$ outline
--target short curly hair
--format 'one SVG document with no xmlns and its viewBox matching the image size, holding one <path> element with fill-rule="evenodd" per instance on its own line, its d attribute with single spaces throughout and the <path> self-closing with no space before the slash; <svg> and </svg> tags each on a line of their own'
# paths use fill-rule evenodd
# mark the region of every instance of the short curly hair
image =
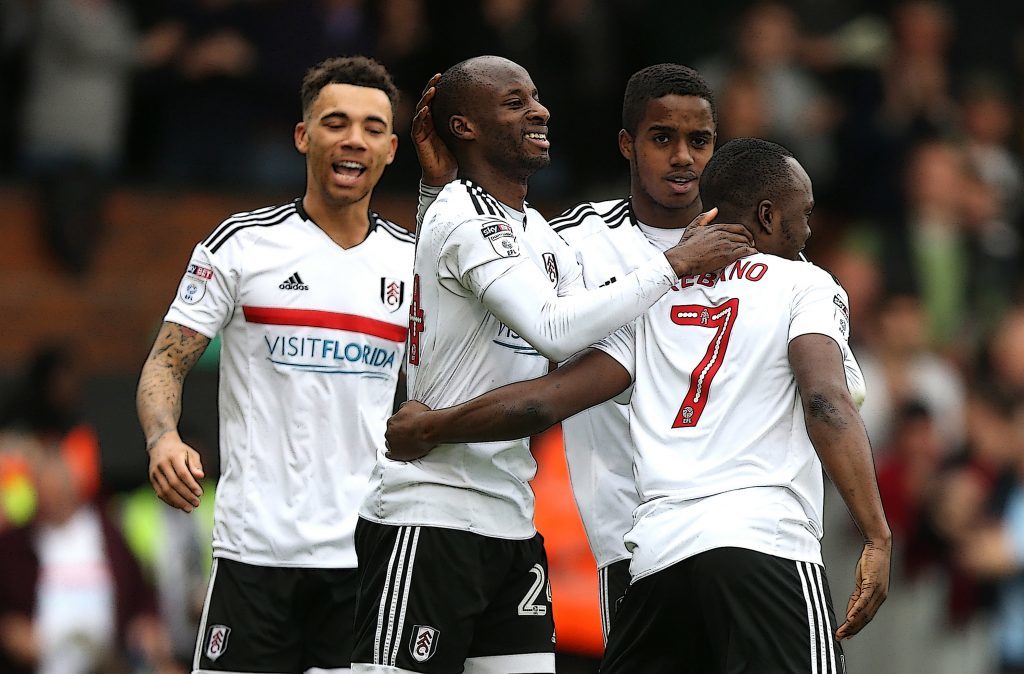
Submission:
<svg viewBox="0 0 1024 674">
<path fill-rule="evenodd" d="M 334 57 L 322 61 L 309 69 L 303 79 L 301 89 L 302 117 L 308 116 L 314 102 L 322 89 L 329 84 L 348 84 L 356 86 L 379 89 L 385 93 L 390 101 L 393 119 L 399 99 L 399 92 L 388 70 L 379 62 L 370 57 L 358 56 Z"/>
</svg>

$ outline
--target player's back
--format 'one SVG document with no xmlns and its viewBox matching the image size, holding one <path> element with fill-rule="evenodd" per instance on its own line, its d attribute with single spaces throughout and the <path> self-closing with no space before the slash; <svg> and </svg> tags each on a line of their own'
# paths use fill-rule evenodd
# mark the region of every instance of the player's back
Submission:
<svg viewBox="0 0 1024 674">
<path fill-rule="evenodd" d="M 789 340 L 813 320 L 813 332 L 829 329 L 845 344 L 845 292 L 827 273 L 809 263 L 760 254 L 734 262 L 719 273 L 685 278 L 637 323 L 636 383 L 632 398 L 633 433 L 640 455 L 639 487 L 644 498 L 664 494 L 693 499 L 727 490 L 770 483 L 785 484 L 818 461 L 806 433 L 795 380 L 788 359 Z"/>
<path fill-rule="evenodd" d="M 847 350 L 846 294 L 828 273 L 809 263 L 760 254 L 736 261 L 718 273 L 684 279 L 631 327 L 607 340 L 608 350 L 633 371 L 635 384 L 630 405 L 637 483 L 642 502 L 636 512 L 636 524 L 625 540 L 633 552 L 632 574 L 639 576 L 711 547 L 738 546 L 795 559 L 819 562 L 823 489 L 821 465 L 807 435 L 802 408 L 788 356 L 789 341 L 802 334 L 821 333 L 833 337 L 841 349 Z"/>
</svg>

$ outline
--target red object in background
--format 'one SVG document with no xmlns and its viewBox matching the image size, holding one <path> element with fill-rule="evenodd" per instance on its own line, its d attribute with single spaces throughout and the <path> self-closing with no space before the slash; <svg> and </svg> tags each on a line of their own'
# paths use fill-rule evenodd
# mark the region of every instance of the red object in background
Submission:
<svg viewBox="0 0 1024 674">
<path fill-rule="evenodd" d="M 539 435 L 531 438 L 531 449 L 539 467 L 532 485 L 536 498 L 535 520 L 538 531 L 543 535 L 548 558 L 557 642 L 557 651 L 599 657 L 603 654 L 603 638 L 600 621 L 597 570 L 573 497 L 564 453 L 560 424 Z"/>
<path fill-rule="evenodd" d="M 69 465 L 72 475 L 79 492 L 79 496 L 82 501 L 90 501 L 98 494 L 100 483 L 100 453 L 99 442 L 96 432 L 91 426 L 81 424 L 71 429 L 61 441 L 60 445 L 61 451 Z"/>
</svg>

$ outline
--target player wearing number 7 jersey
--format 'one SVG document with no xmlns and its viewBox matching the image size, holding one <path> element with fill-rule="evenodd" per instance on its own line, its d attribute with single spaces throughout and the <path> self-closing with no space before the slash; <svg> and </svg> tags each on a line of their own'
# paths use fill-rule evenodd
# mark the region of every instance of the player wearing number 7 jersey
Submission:
<svg viewBox="0 0 1024 674">
<path fill-rule="evenodd" d="M 806 172 L 784 147 L 756 139 L 739 139 L 722 146 L 706 165 L 700 188 L 703 203 L 718 205 L 721 216 L 748 226 L 760 253 L 734 262 L 718 272 L 685 277 L 646 314 L 544 378 L 504 387 L 457 407 L 429 412 L 420 403 L 408 403 L 388 424 L 389 453 L 409 459 L 422 454 L 435 442 L 496 440 L 534 432 L 624 391 L 633 382 L 630 409 L 636 483 L 642 501 L 625 542 L 632 552 L 632 583 L 612 625 L 602 673 L 763 671 L 843 672 L 845 665 L 839 639 L 854 636 L 875 613 L 887 593 L 891 537 L 879 500 L 868 440 L 847 383 L 849 317 L 845 292 L 828 273 L 798 258 L 811 229 L 807 225 L 814 198 Z M 866 541 L 843 623 L 837 629 L 820 553 L 823 489 L 822 464 L 836 484 Z"/>
</svg>

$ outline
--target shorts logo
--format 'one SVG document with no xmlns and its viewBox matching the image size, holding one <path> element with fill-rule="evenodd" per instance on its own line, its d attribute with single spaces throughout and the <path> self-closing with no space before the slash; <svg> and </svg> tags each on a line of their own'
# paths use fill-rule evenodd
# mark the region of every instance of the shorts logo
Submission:
<svg viewBox="0 0 1024 674">
<path fill-rule="evenodd" d="M 209 634 L 205 651 L 205 655 L 212 661 L 216 661 L 226 650 L 231 629 L 223 625 L 212 625 L 209 629 Z"/>
<path fill-rule="evenodd" d="M 381 301 L 390 312 L 395 312 L 401 307 L 404 297 L 404 281 L 391 278 L 382 277 L 380 295 Z"/>
<path fill-rule="evenodd" d="M 554 254 L 549 252 L 547 252 L 542 255 L 544 263 L 544 268 L 549 278 L 552 283 L 557 283 L 558 277 L 558 272 L 556 260 Z"/>
<path fill-rule="evenodd" d="M 433 656 L 437 648 L 437 643 L 439 636 L 439 631 L 433 627 L 416 625 L 413 630 L 409 645 L 411 656 L 418 662 L 424 662 Z"/>
<path fill-rule="evenodd" d="M 493 222 L 482 227 L 481 232 L 484 237 L 488 239 L 496 253 L 503 257 L 517 257 L 520 253 L 519 244 L 510 225 L 503 222 Z"/>
</svg>

